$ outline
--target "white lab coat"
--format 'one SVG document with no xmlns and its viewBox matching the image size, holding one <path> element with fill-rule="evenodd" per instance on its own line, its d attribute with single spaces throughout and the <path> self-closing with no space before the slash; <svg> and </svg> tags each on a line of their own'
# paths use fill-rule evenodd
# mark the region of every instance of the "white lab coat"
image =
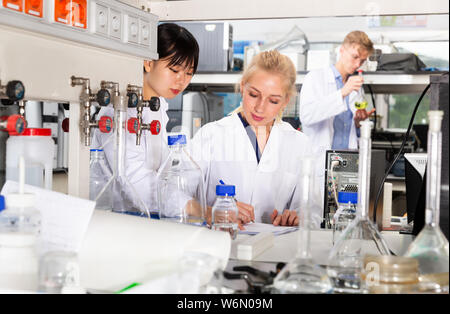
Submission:
<svg viewBox="0 0 450 314">
<path fill-rule="evenodd" d="M 316 149 L 324 154 L 325 151 L 331 149 L 334 132 L 333 122 L 335 117 L 347 110 L 346 102 L 336 84 L 335 76 L 331 67 L 310 71 L 305 77 L 300 94 L 300 105 L 299 112 L 302 129 L 314 144 Z M 363 90 L 358 92 L 354 91 L 349 94 L 349 106 L 354 115 L 356 111 L 355 101 L 361 101 L 363 97 Z M 358 143 L 355 125 L 353 121 L 349 138 L 349 149 L 358 149 Z"/>
<path fill-rule="evenodd" d="M 193 158 L 201 168 L 205 178 L 206 200 L 208 206 L 212 206 L 216 198 L 216 187 L 221 179 L 227 184 L 236 186 L 236 200 L 253 206 L 255 210 L 255 218 L 257 222 L 271 223 L 270 216 L 275 208 L 281 213 L 284 209 L 298 209 L 297 187 L 299 171 L 301 167 L 301 157 L 310 154 L 311 145 L 306 135 L 296 130 L 289 124 L 285 122 L 275 123 L 258 165 L 256 155 L 247 133 L 240 119 L 236 113 L 217 121 L 206 124 L 196 134 L 189 146 L 189 150 Z"/>
<path fill-rule="evenodd" d="M 152 135 L 150 131 L 144 130 L 141 136 L 141 142 L 139 146 L 136 145 L 136 134 L 131 134 L 126 130 L 126 151 L 125 166 L 127 178 L 149 210 L 153 210 L 157 208 L 157 180 L 156 176 L 160 165 L 164 162 L 168 155 L 166 126 L 169 119 L 167 115 L 168 104 L 164 98 L 160 97 L 160 110 L 156 112 L 151 111 L 148 107 L 143 109 L 143 123 L 147 124 L 154 120 L 159 120 L 161 124 L 161 130 L 159 135 Z M 105 134 L 96 129 L 94 133 L 91 148 L 103 148 L 105 153 L 106 159 L 111 169 L 114 164 L 114 148 L 113 133 Z M 98 119 L 102 116 L 109 116 L 113 118 L 114 114 L 114 110 L 112 104 L 101 109 L 97 117 Z M 136 108 L 127 108 L 127 119 L 138 116 Z M 125 192 L 133 199 L 133 194 L 129 191 Z M 136 207 L 140 204 L 134 200 Z"/>
</svg>

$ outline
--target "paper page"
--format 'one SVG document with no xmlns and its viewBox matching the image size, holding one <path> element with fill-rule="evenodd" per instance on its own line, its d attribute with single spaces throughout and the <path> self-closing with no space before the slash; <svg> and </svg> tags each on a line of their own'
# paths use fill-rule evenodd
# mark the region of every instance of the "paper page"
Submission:
<svg viewBox="0 0 450 314">
<path fill-rule="evenodd" d="M 92 215 L 95 207 L 95 202 L 44 189 L 29 185 L 25 185 L 25 192 L 35 194 L 36 198 L 35 208 L 40 211 L 42 219 L 39 250 L 39 255 L 49 251 L 59 250 L 79 252 Z M 18 193 L 19 185 L 16 181 L 7 181 L 2 188 L 1 194 L 5 196 L 11 193 Z"/>
<path fill-rule="evenodd" d="M 298 227 L 282 226 L 275 226 L 272 224 L 268 224 L 253 222 L 255 223 L 251 223 L 244 225 L 245 230 L 239 230 L 240 235 L 241 234 L 248 234 L 253 235 L 257 234 L 261 232 L 271 232 L 275 235 L 278 235 L 287 233 L 292 232 L 298 230 Z"/>
</svg>

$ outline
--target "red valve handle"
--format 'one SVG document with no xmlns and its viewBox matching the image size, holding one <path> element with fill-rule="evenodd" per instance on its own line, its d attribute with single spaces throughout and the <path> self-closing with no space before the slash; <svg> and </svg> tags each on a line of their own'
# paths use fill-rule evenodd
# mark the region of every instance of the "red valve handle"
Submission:
<svg viewBox="0 0 450 314">
<path fill-rule="evenodd" d="M 67 132 L 65 133 L 69 132 L 69 118 L 65 118 L 62 122 L 62 128 L 63 132 Z"/>
<path fill-rule="evenodd" d="M 98 124 L 99 128 L 99 130 L 103 133 L 110 133 L 113 127 L 113 121 L 111 117 L 106 116 L 102 116 L 99 120 Z"/>
<path fill-rule="evenodd" d="M 139 129 L 139 120 L 136 118 L 130 118 L 128 121 L 127 126 L 129 133 L 136 134 L 138 129 Z"/>
<path fill-rule="evenodd" d="M 8 117 L 2 117 L 2 120 L 6 120 L 7 122 L 6 127 L 3 131 L 7 132 L 11 135 L 21 135 L 24 131 L 27 125 L 26 120 L 20 115 L 16 114 Z"/>
<path fill-rule="evenodd" d="M 150 125 L 150 130 L 152 135 L 157 135 L 159 134 L 161 129 L 161 125 L 159 121 L 157 120 L 153 120 Z"/>
</svg>

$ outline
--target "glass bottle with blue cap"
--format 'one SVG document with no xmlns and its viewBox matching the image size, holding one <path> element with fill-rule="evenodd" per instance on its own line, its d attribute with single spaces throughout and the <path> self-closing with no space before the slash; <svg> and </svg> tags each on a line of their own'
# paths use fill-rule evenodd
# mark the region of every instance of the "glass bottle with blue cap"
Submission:
<svg viewBox="0 0 450 314">
<path fill-rule="evenodd" d="M 104 153 L 103 149 L 90 149 L 90 189 L 89 200 L 96 200 L 96 208 L 106 210 L 112 208 L 112 203 L 113 199 L 112 194 L 111 185 L 107 185 L 108 181 L 112 178 L 112 173 L 107 164 Z M 103 189 L 106 189 L 102 194 L 101 193 Z M 100 198 L 98 200 L 97 197 L 101 194 Z"/>
<path fill-rule="evenodd" d="M 228 185 L 222 184 L 216 186 L 216 193 L 217 197 L 215 202 L 212 208 L 212 228 L 215 230 L 219 230 L 229 232 L 232 239 L 236 238 L 238 231 L 238 225 L 237 221 L 238 215 L 238 209 L 234 198 L 235 194 L 235 185 Z"/>
<path fill-rule="evenodd" d="M 38 269 L 39 265 L 38 258 L 38 242 L 41 225 L 41 216 L 39 211 L 34 208 L 35 200 L 35 195 L 21 192 L 19 193 L 7 194 L 5 199 L 0 195 L 0 290 L 11 290 L 36 291 L 38 282 Z"/>
<path fill-rule="evenodd" d="M 358 199 L 358 194 L 355 192 L 344 192 L 342 191 L 338 193 L 338 201 L 339 205 L 338 209 L 334 215 L 333 220 L 334 224 L 333 225 L 333 244 L 336 242 L 343 230 L 355 219 L 356 215 L 356 207 Z"/>
<path fill-rule="evenodd" d="M 195 161 L 191 158 L 185 148 L 186 144 L 186 136 L 182 134 L 168 136 L 169 154 L 166 160 L 160 168 L 158 172 L 157 179 L 158 185 L 157 192 L 159 212 L 160 219 L 181 223 L 200 225 L 205 225 L 206 201 L 202 171 Z"/>
</svg>

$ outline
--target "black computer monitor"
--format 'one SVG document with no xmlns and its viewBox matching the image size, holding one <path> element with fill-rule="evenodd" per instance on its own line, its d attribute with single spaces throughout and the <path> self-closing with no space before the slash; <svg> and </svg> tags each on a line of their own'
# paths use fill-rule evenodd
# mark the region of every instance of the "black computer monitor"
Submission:
<svg viewBox="0 0 450 314">
<path fill-rule="evenodd" d="M 406 194 L 407 213 L 408 223 L 414 220 L 414 225 L 412 233 L 416 235 L 422 230 L 425 220 L 425 206 L 426 188 L 426 159 L 417 158 L 414 160 L 406 154 L 405 157 L 405 172 Z M 423 167 L 425 167 L 423 174 L 422 175 Z"/>
</svg>

